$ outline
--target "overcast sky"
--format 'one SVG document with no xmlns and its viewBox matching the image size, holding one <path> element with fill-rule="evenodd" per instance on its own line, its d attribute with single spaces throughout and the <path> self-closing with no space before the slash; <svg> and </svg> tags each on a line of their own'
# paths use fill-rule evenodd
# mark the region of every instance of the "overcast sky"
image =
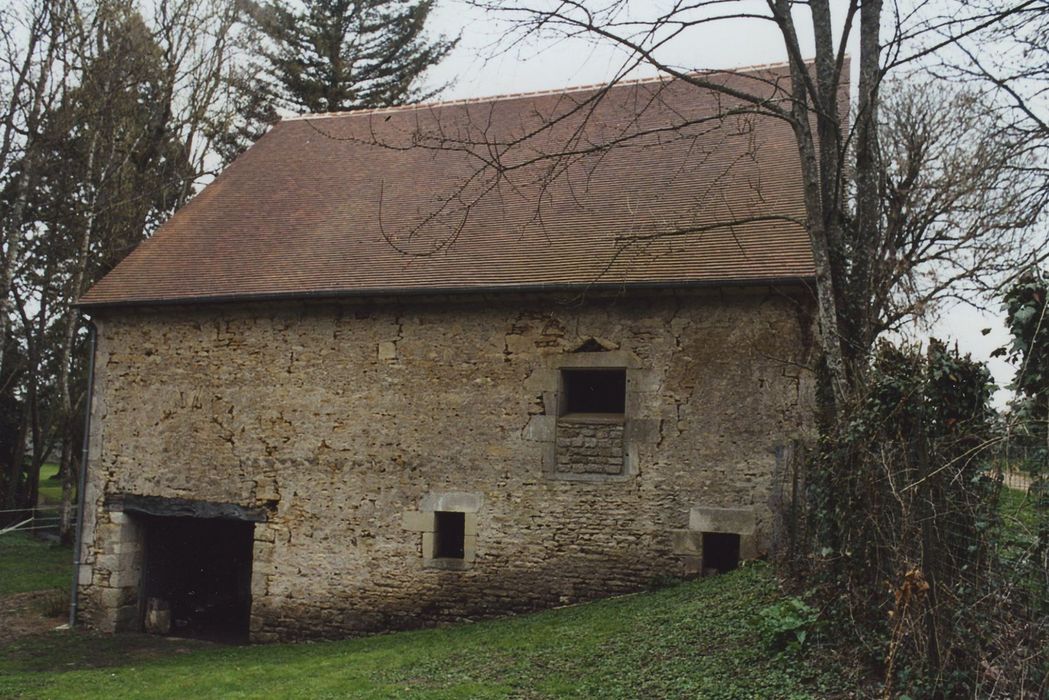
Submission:
<svg viewBox="0 0 1049 700">
<path fill-rule="evenodd" d="M 455 52 L 427 76 L 433 85 L 452 84 L 442 95 L 443 99 L 468 98 L 529 91 L 554 89 L 606 81 L 620 71 L 624 56 L 606 47 L 596 47 L 584 41 L 547 42 L 541 45 L 531 45 L 500 55 L 492 49 L 501 36 L 501 25 L 481 11 L 457 0 L 440 0 L 430 23 L 434 32 L 463 37 Z M 683 67 L 726 68 L 786 61 L 786 56 L 778 32 L 769 22 L 746 21 L 732 25 L 724 23 L 690 31 L 686 40 L 670 47 L 661 55 L 663 59 Z M 1008 341 L 1002 317 L 998 313 L 988 314 L 963 304 L 947 310 L 931 331 L 935 336 L 957 342 L 961 350 L 989 363 L 996 380 L 1002 386 L 1009 383 L 1014 369 L 1002 360 L 990 358 L 990 353 Z M 657 74 L 652 68 L 642 68 L 630 77 L 649 77 Z M 1000 406 L 1007 398 L 1009 393 L 1001 390 L 996 398 Z M 990 327 L 991 333 L 985 336 L 980 331 Z M 840 7 L 843 3 L 832 0 L 832 6 Z M 757 2 L 758 9 L 765 7 L 765 2 Z M 802 36 L 804 46 L 811 38 Z M 929 333 L 918 331 L 919 338 Z M 658 0 L 641 0 L 654 3 Z"/>
</svg>

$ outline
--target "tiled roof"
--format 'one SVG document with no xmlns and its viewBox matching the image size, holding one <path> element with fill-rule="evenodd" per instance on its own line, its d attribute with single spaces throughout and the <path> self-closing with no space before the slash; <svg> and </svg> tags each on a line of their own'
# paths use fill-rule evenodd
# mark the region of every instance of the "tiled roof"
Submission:
<svg viewBox="0 0 1049 700">
<path fill-rule="evenodd" d="M 207 300 L 637 285 L 658 286 L 786 281 L 812 277 L 813 264 L 806 230 L 796 148 L 788 123 L 753 113 L 714 118 L 738 104 L 680 81 L 645 80 L 618 85 L 290 119 L 280 122 L 80 299 L 83 306 Z M 706 76 L 785 100 L 773 85 L 787 78 L 783 66 Z M 567 148 L 575 155 L 557 158 Z"/>
</svg>

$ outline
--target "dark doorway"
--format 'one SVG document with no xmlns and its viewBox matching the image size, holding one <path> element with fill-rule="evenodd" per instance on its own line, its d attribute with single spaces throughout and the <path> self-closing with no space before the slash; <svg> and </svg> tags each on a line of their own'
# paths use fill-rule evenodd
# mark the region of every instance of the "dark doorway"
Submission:
<svg viewBox="0 0 1049 700">
<path fill-rule="evenodd" d="M 702 554 L 704 573 L 723 573 L 738 568 L 740 557 L 740 535 L 733 533 L 709 533 L 703 533 Z"/>
<path fill-rule="evenodd" d="M 170 517 L 142 516 L 146 531 L 143 594 L 145 599 L 158 598 L 168 603 L 171 611 L 171 634 L 220 641 L 238 642 L 247 640 L 251 599 L 250 595 L 254 523 L 222 518 Z"/>
</svg>

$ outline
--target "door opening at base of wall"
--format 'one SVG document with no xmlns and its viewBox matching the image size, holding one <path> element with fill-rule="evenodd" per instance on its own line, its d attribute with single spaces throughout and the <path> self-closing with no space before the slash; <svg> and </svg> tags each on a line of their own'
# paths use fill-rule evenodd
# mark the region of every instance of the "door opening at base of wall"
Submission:
<svg viewBox="0 0 1049 700">
<path fill-rule="evenodd" d="M 704 574 L 723 573 L 738 568 L 740 559 L 740 535 L 735 533 L 724 533 L 704 532 L 702 540 L 702 561 Z"/>
<path fill-rule="evenodd" d="M 465 514 L 461 512 L 453 512 L 437 511 L 435 515 L 435 545 L 434 558 L 464 559 L 465 551 Z"/>
<path fill-rule="evenodd" d="M 251 599 L 251 581 L 254 523 L 233 519 L 215 518 L 141 516 L 145 527 L 145 555 L 142 592 L 145 605 L 145 628 L 151 632 L 230 642 L 247 641 Z"/>
</svg>

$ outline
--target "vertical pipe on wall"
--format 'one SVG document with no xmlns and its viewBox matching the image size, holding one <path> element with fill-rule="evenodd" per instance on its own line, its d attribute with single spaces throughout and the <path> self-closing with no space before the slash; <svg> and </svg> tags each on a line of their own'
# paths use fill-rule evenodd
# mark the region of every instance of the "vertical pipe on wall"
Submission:
<svg viewBox="0 0 1049 700">
<path fill-rule="evenodd" d="M 85 503 L 85 495 L 90 437 L 97 338 L 97 330 L 93 321 L 88 321 L 89 337 L 89 357 L 81 457 L 77 491 L 77 504 L 72 585 L 69 623 L 70 628 L 75 626 L 78 607 L 78 586 L 81 561 L 83 514 Z"/>
</svg>

